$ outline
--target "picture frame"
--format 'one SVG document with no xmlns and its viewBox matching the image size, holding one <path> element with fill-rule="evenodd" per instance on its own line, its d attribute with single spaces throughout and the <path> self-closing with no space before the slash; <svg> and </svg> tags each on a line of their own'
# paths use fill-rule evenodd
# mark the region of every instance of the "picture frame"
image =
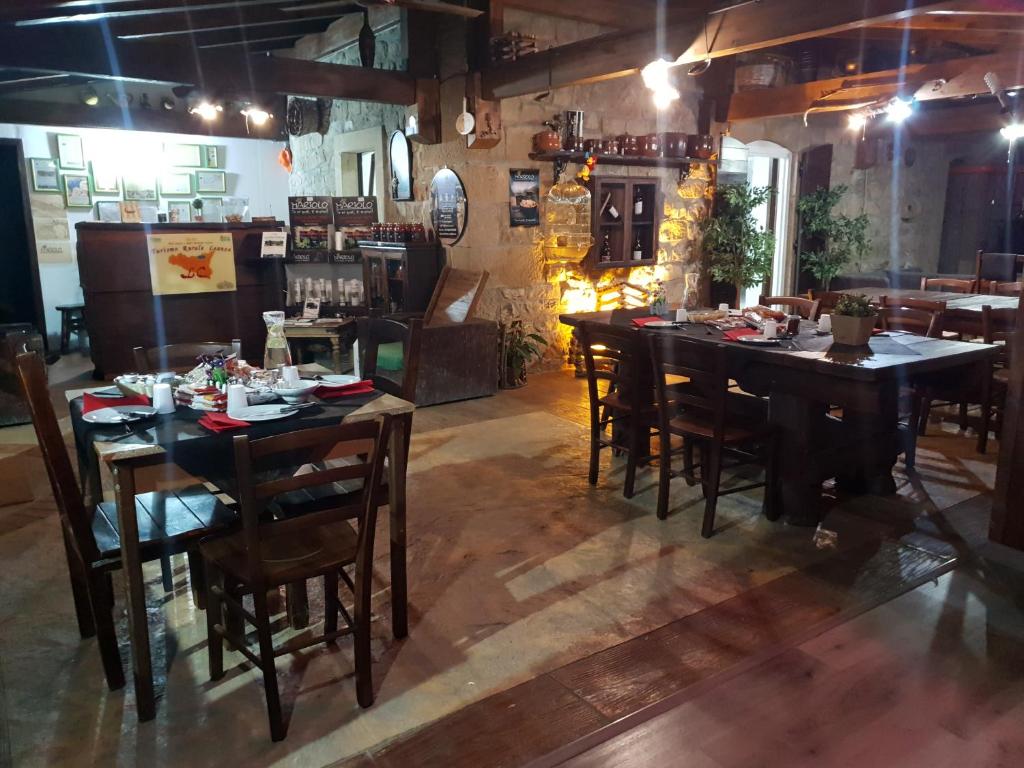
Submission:
<svg viewBox="0 0 1024 768">
<path fill-rule="evenodd" d="M 190 201 L 168 201 L 167 207 L 168 211 L 168 223 L 189 223 L 192 219 L 192 206 Z"/>
<path fill-rule="evenodd" d="M 204 197 L 202 211 L 203 221 L 207 223 L 223 223 L 223 204 L 221 198 L 210 198 Z"/>
<path fill-rule="evenodd" d="M 203 148 L 205 163 L 206 168 L 220 168 L 220 147 L 213 145 L 206 145 Z"/>
<path fill-rule="evenodd" d="M 193 176 L 191 172 L 181 172 L 172 171 L 163 174 L 159 180 L 159 192 L 160 196 L 191 196 L 193 192 L 192 184 Z"/>
<path fill-rule="evenodd" d="M 89 162 L 93 194 L 102 195 L 120 195 L 121 190 L 119 177 L 113 167 L 108 164 L 91 161 Z"/>
<path fill-rule="evenodd" d="M 61 187 L 57 162 L 50 158 L 29 158 L 33 191 L 44 193 L 61 193 Z"/>
<path fill-rule="evenodd" d="M 92 200 L 88 174 L 64 174 L 62 177 L 62 184 L 67 208 L 92 208 Z"/>
<path fill-rule="evenodd" d="M 86 170 L 81 136 L 74 134 L 57 134 L 56 138 L 58 154 L 58 158 L 61 169 L 82 170 Z"/>
<path fill-rule="evenodd" d="M 219 170 L 204 170 L 196 171 L 196 192 L 200 194 L 207 193 L 227 193 L 226 172 Z"/>
<path fill-rule="evenodd" d="M 127 175 L 122 178 L 123 195 L 126 201 L 133 201 L 140 202 L 144 201 L 153 202 L 159 200 L 157 183 L 155 177 L 143 176 L 131 176 Z"/>
<path fill-rule="evenodd" d="M 201 145 L 195 144 L 164 144 L 164 157 L 168 166 L 175 167 L 187 167 L 198 168 L 203 166 L 202 158 L 203 158 Z"/>
<path fill-rule="evenodd" d="M 116 223 L 121 223 L 121 205 L 120 201 L 98 201 L 95 203 L 96 209 L 96 219 L 101 222 Z"/>
<path fill-rule="evenodd" d="M 141 223 L 141 216 L 140 203 L 133 201 L 118 202 L 122 223 Z"/>
</svg>

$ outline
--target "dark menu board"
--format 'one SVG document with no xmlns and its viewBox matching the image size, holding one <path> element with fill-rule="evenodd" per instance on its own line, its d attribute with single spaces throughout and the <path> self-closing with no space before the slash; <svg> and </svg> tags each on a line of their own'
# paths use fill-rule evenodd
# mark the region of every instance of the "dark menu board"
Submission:
<svg viewBox="0 0 1024 768">
<path fill-rule="evenodd" d="M 331 248 L 331 230 L 333 226 L 332 198 L 328 196 L 289 196 L 289 220 L 294 248 L 300 250 L 327 250 Z"/>
<path fill-rule="evenodd" d="M 539 169 L 510 169 L 509 192 L 510 226 L 526 226 L 530 227 L 539 225 L 539 209 L 540 174 Z"/>
<path fill-rule="evenodd" d="M 361 197 L 332 197 L 333 209 L 333 222 L 336 228 L 366 226 L 379 221 L 376 197 L 359 196 Z"/>
<path fill-rule="evenodd" d="M 431 216 L 434 229 L 438 239 L 448 245 L 456 244 L 463 235 L 468 217 L 468 202 L 463 184 L 457 175 L 449 169 L 443 167 L 433 178 L 430 188 Z"/>
</svg>

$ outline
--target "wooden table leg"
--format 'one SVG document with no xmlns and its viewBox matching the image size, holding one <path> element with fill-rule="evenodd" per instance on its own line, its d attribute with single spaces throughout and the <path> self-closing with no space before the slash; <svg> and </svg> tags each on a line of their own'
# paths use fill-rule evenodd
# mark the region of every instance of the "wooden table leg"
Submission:
<svg viewBox="0 0 1024 768">
<path fill-rule="evenodd" d="M 333 368 L 336 373 L 342 373 L 342 344 L 340 336 L 331 336 L 332 356 Z"/>
<path fill-rule="evenodd" d="M 389 446 L 389 500 L 390 522 L 390 554 L 392 605 L 392 621 L 393 633 L 396 638 L 406 637 L 408 633 L 406 555 L 406 477 L 409 439 L 411 431 L 412 414 L 407 414 L 393 421 Z"/>
<path fill-rule="evenodd" d="M 850 406 L 844 407 L 842 421 L 845 442 L 854 447 L 855 462 L 846 462 L 846 469 L 836 475 L 837 485 L 844 491 L 854 493 L 868 493 L 876 495 L 890 495 L 896 492 L 896 484 L 892 474 L 900 449 L 900 438 L 898 430 L 898 385 L 894 382 L 880 386 L 876 407 L 870 410 L 859 410 Z"/>
<path fill-rule="evenodd" d="M 123 575 L 126 587 L 130 637 L 132 649 L 134 681 L 139 721 L 147 721 L 155 717 L 155 700 L 145 594 L 145 586 L 139 550 L 139 534 L 136 514 L 134 469 L 128 464 L 115 463 L 113 467 L 114 487 L 120 537 Z"/>
<path fill-rule="evenodd" d="M 822 478 L 817 468 L 817 456 L 821 442 L 825 440 L 824 430 L 826 415 L 826 405 L 800 396 L 774 390 L 770 394 L 769 419 L 777 434 L 778 499 L 781 511 L 788 524 L 814 527 L 820 521 L 822 504 L 821 495 Z"/>
</svg>

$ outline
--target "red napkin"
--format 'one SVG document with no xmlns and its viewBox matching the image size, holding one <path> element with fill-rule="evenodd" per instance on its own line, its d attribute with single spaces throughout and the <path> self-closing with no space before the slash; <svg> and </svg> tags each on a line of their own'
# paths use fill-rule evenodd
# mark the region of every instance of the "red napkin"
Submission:
<svg viewBox="0 0 1024 768">
<path fill-rule="evenodd" d="M 643 327 L 652 322 L 663 321 L 663 318 L 656 316 L 651 316 L 647 317 L 635 318 L 632 321 L 633 324 L 639 327 Z"/>
<path fill-rule="evenodd" d="M 319 398 L 324 399 L 330 399 L 348 396 L 373 393 L 374 389 L 372 380 L 364 380 L 339 387 L 326 387 L 322 386 L 317 389 L 314 394 Z"/>
<path fill-rule="evenodd" d="M 736 328 L 723 332 L 723 338 L 733 341 L 737 341 L 739 338 L 754 335 L 760 335 L 762 331 L 752 328 Z"/>
<path fill-rule="evenodd" d="M 215 433 L 250 426 L 249 422 L 233 418 L 224 413 L 216 412 L 209 412 L 199 419 L 198 423 L 205 428 Z"/>
<path fill-rule="evenodd" d="M 150 405 L 150 399 L 144 395 L 117 397 L 100 397 L 84 392 L 82 413 L 86 414 L 99 409 L 117 406 L 146 406 Z"/>
</svg>

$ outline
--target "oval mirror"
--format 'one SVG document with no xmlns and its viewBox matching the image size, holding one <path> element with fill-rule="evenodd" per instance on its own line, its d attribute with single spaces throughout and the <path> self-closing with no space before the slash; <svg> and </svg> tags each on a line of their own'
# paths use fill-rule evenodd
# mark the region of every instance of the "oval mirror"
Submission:
<svg viewBox="0 0 1024 768">
<path fill-rule="evenodd" d="M 430 190 L 431 216 L 433 227 L 439 240 L 448 245 L 454 245 L 462 238 L 468 221 L 468 201 L 463 183 L 456 173 L 446 168 L 441 168 L 431 181 Z"/>
<path fill-rule="evenodd" d="M 412 190 L 412 179 L 411 175 L 412 159 L 411 147 L 404 133 L 398 130 L 391 135 L 389 146 L 391 179 L 390 180 L 392 199 L 398 201 L 407 201 L 413 199 Z"/>
</svg>

